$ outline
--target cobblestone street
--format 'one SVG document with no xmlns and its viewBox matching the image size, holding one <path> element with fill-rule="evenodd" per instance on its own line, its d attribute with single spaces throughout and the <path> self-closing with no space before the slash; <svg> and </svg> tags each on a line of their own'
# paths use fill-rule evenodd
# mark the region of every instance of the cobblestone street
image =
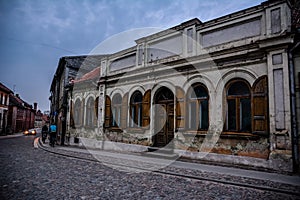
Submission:
<svg viewBox="0 0 300 200">
<path fill-rule="evenodd" d="M 42 148 L 33 148 L 34 136 L 20 137 L 8 139 L 0 139 L 1 150 L 0 155 L 2 172 L 0 176 L 0 199 L 300 199 L 296 194 L 289 194 L 231 185 L 211 181 L 197 180 L 190 178 L 178 177 L 167 174 L 153 172 L 131 173 L 113 169 L 108 166 L 98 162 L 94 162 L 90 160 L 84 160 L 63 156 L 42 150 Z M 223 175 L 211 173 L 207 174 L 196 170 L 191 170 L 170 166 L 160 170 L 161 171 L 176 172 L 221 180 L 229 180 L 239 183 L 244 182 L 251 185 L 262 185 L 269 186 L 274 189 L 279 188 L 299 192 L 300 186 L 277 183 L 266 180 L 265 181 L 246 178 L 240 178 L 227 175 Z M 73 156 L 90 158 L 90 155 L 85 154 L 78 152 L 72 152 Z M 53 151 L 63 153 L 63 150 L 58 147 L 54 147 Z"/>
</svg>

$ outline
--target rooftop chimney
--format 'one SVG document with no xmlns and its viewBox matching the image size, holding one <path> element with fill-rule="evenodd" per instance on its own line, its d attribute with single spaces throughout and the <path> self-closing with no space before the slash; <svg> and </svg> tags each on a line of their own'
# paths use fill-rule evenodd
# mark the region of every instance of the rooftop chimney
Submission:
<svg viewBox="0 0 300 200">
<path fill-rule="evenodd" d="M 34 103 L 34 110 L 37 110 L 37 103 Z"/>
</svg>

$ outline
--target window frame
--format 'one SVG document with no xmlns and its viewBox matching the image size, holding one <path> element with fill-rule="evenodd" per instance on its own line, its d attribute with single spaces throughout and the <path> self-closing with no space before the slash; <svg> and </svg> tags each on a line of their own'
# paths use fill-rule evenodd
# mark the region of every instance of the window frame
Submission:
<svg viewBox="0 0 300 200">
<path fill-rule="evenodd" d="M 189 89 L 187 95 L 187 115 L 188 119 L 186 123 L 187 130 L 195 132 L 207 132 L 209 127 L 209 93 L 207 88 L 204 84 L 200 83 L 194 83 Z M 203 113 L 200 110 L 202 104 L 206 101 L 207 103 L 206 107 L 207 113 L 207 117 L 206 115 L 207 121 L 207 127 L 198 127 L 201 126 L 199 125 L 204 123 L 203 121 L 204 119 L 201 120 L 201 123 L 200 121 L 200 117 L 201 119 Z M 191 97 L 192 93 L 197 87 L 201 87 L 205 92 L 206 93 L 206 97 Z M 194 104 L 196 108 L 195 111 L 196 121 L 195 119 L 196 125 L 196 127 L 193 127 L 191 123 L 192 114 L 191 109 L 192 111 L 191 106 L 193 104 Z M 200 116 L 201 114 L 201 118 Z"/>
<path fill-rule="evenodd" d="M 229 132 L 238 133 L 252 133 L 252 89 L 250 85 L 246 80 L 242 79 L 233 79 L 227 83 L 225 89 L 226 109 L 226 120 L 224 130 L 225 133 L 231 133 Z M 242 100 L 243 100 L 245 99 L 249 100 L 250 107 L 249 110 L 250 110 L 248 115 L 250 126 L 249 124 L 249 129 L 243 130 L 242 131 L 243 124 L 242 126 L 243 116 L 241 116 L 243 111 L 241 105 Z M 229 90 L 234 84 L 239 83 L 237 82 L 242 82 L 248 89 L 248 94 L 244 94 L 230 95 L 228 94 Z M 228 105 L 229 100 L 233 100 L 235 103 L 235 108 L 234 112 L 235 116 L 235 128 L 232 128 L 234 129 L 229 128 L 229 112 L 233 109 L 229 109 L 229 103 Z"/>
<path fill-rule="evenodd" d="M 121 126 L 122 109 L 122 98 L 121 94 L 118 93 L 114 95 L 111 102 L 111 122 L 110 126 L 113 128 L 120 128 Z M 117 96 L 119 99 L 116 100 Z"/>
<path fill-rule="evenodd" d="M 82 101 L 80 99 L 76 99 L 75 103 L 74 104 L 74 126 L 77 127 L 81 127 L 82 125 Z"/>
<path fill-rule="evenodd" d="M 130 101 L 130 114 L 129 112 L 130 118 L 130 122 L 129 127 L 132 128 L 142 128 L 143 126 L 143 96 L 141 92 L 139 91 L 135 91 L 132 95 Z M 134 98 L 135 99 L 137 95 L 140 95 L 140 101 L 138 102 L 134 102 Z"/>
<path fill-rule="evenodd" d="M 95 101 L 93 97 L 89 97 L 86 104 L 86 113 L 85 126 L 91 128 L 95 127 L 95 111 L 94 113 L 95 105 Z"/>
</svg>

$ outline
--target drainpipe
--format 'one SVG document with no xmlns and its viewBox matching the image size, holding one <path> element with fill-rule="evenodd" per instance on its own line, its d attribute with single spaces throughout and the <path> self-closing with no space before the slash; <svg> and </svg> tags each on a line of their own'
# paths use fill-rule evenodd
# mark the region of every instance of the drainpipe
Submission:
<svg viewBox="0 0 300 200">
<path fill-rule="evenodd" d="M 296 101 L 295 82 L 295 73 L 293 60 L 293 56 L 292 52 L 300 45 L 300 42 L 298 42 L 295 46 L 290 49 L 288 53 L 289 59 L 289 68 L 290 88 L 290 92 L 291 98 L 290 96 L 291 106 L 291 127 L 292 147 L 293 167 L 293 171 L 294 173 L 298 173 L 299 171 L 299 143 L 298 145 L 299 139 L 297 138 L 299 138 L 297 130 L 297 120 L 296 105 Z"/>
</svg>

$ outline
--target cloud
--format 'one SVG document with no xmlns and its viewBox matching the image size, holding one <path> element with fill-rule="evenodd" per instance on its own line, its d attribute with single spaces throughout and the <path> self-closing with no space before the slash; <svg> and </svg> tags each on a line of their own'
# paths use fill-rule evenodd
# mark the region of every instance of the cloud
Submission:
<svg viewBox="0 0 300 200">
<path fill-rule="evenodd" d="M 25 22 L 33 27 L 47 29 L 49 29 L 49 27 L 54 28 L 62 29 L 66 28 L 70 26 L 72 22 L 72 16 L 67 16 L 61 13 L 66 13 L 64 12 L 59 12 L 63 10 L 62 9 L 58 4 L 54 4 L 53 2 L 41 1 L 21 1 L 20 5 L 16 9 L 16 13 L 20 13 L 25 20 L 23 21 Z M 69 10 L 67 6 L 65 10 Z"/>
<path fill-rule="evenodd" d="M 1 67 L 0 79 L 10 85 L 16 84 L 21 94 L 30 101 L 38 101 L 39 105 L 43 105 L 48 105 L 49 88 L 60 57 L 70 55 L 87 54 L 99 44 L 104 43 L 102 46 L 104 51 L 110 50 L 113 53 L 121 49 L 134 45 L 134 40 L 160 30 L 175 26 L 187 20 L 197 17 L 203 22 L 218 17 L 252 6 L 260 4 L 261 0 L 244 1 L 236 0 L 189 0 L 185 1 L 179 0 L 96 0 L 0 0 L 0 25 L 1 29 L 0 38 L 0 69 Z M 39 75 L 38 84 L 30 85 L 22 84 L 25 68 L 27 80 L 35 79 L 37 74 Z M 113 36 L 120 36 L 116 42 L 108 42 Z M 43 91 L 36 95 L 32 91 Z M 130 32 L 135 29 L 139 29 L 138 32 Z M 47 109 L 47 106 L 45 106 L 41 109 Z M 133 33 L 128 36 L 127 32 Z M 48 78 L 39 78 L 42 76 Z"/>
</svg>

